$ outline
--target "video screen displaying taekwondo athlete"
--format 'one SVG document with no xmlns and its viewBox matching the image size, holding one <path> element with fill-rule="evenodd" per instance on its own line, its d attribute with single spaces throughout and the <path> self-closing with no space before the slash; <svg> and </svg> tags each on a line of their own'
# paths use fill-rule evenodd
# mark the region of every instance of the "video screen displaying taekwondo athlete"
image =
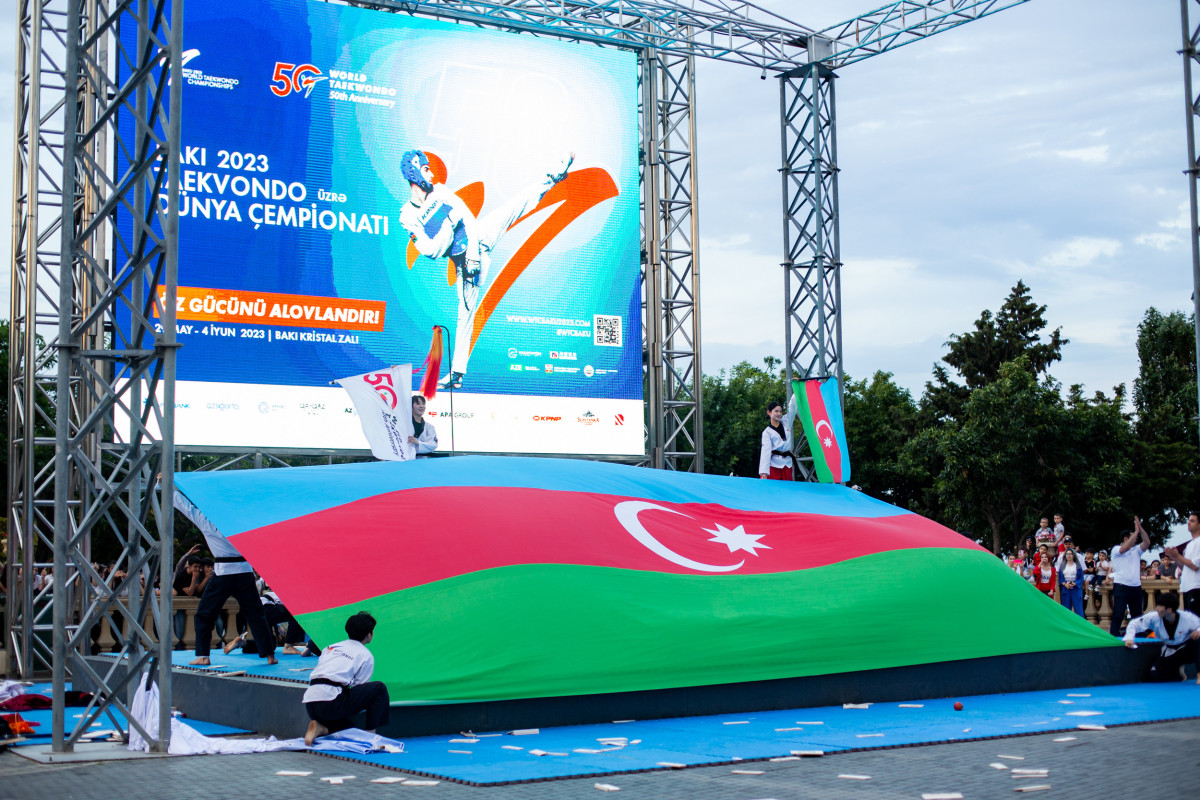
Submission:
<svg viewBox="0 0 1200 800">
<path fill-rule="evenodd" d="M 182 445 L 367 448 L 348 395 L 330 380 L 412 362 L 417 386 L 435 324 L 447 329 L 439 386 L 427 414 L 447 441 L 452 387 L 456 449 L 479 452 L 642 454 L 637 58 L 632 52 L 302 0 L 264 0 L 246 3 L 190 3 L 185 7 L 183 146 L 181 174 L 176 441 Z"/>
</svg>

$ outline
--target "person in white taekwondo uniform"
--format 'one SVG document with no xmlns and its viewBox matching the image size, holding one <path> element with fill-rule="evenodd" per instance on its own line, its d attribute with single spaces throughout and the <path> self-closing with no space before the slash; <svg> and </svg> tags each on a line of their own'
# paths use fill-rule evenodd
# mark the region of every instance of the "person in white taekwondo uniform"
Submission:
<svg viewBox="0 0 1200 800">
<path fill-rule="evenodd" d="M 797 401 L 794 395 L 789 400 L 786 415 L 780 402 L 774 401 L 770 402 L 767 407 L 768 424 L 762 433 L 758 474 L 763 479 L 792 480 L 791 452 L 793 447 L 793 424 L 797 411 Z"/>
<path fill-rule="evenodd" d="M 514 222 L 532 210 L 551 187 L 565 179 L 574 158 L 573 153 L 562 159 L 545 178 L 502 206 L 478 219 L 460 198 L 442 184 L 434 184 L 434 176 L 427 155 L 421 150 L 409 150 L 401 158 L 401 173 L 410 185 L 410 198 L 401 211 L 399 219 L 420 254 L 432 258 L 449 258 L 457 272 L 456 287 L 458 306 L 455 339 L 450 372 L 438 383 L 441 388 L 460 388 L 470 355 L 471 334 L 482 285 L 486 282 L 490 269 L 492 252 L 503 235 Z"/>
<path fill-rule="evenodd" d="M 173 504 L 199 528 L 215 561 L 213 577 L 205 585 L 195 616 L 195 630 L 196 634 L 195 657 L 189 665 L 209 665 L 212 632 L 216 619 L 229 596 L 235 597 L 258 648 L 258 655 L 272 665 L 279 663 L 275 656 L 275 638 L 266 620 L 251 565 L 217 528 L 181 493 L 176 489 Z"/>
<path fill-rule="evenodd" d="M 372 641 L 376 621 L 368 612 L 359 612 L 350 617 L 345 624 L 348 640 L 332 644 L 325 648 L 310 676 L 309 686 L 302 699 L 310 719 L 304 738 L 307 745 L 312 746 L 314 740 L 329 733 L 353 727 L 352 716 L 366 710 L 365 730 L 372 733 L 388 722 L 390 698 L 385 683 L 370 680 L 375 660 L 366 645 Z"/>
<path fill-rule="evenodd" d="M 436 450 L 438 446 L 437 434 L 433 424 L 424 419 L 427 402 L 425 397 L 420 394 L 413 394 L 411 404 L 414 434 L 409 437 L 408 442 L 417 446 L 416 454 L 420 456 L 430 453 Z"/>
<path fill-rule="evenodd" d="M 1190 662 L 1195 664 L 1198 670 L 1197 683 L 1200 684 L 1200 617 L 1187 611 L 1179 611 L 1179 596 L 1173 592 L 1166 592 L 1159 596 L 1156 602 L 1156 609 L 1131 621 L 1124 637 L 1125 647 L 1134 647 L 1137 635 L 1152 632 L 1155 639 L 1162 643 L 1162 650 L 1150 668 L 1149 680 L 1157 682 L 1182 680 L 1186 678 L 1185 665 Z"/>
</svg>

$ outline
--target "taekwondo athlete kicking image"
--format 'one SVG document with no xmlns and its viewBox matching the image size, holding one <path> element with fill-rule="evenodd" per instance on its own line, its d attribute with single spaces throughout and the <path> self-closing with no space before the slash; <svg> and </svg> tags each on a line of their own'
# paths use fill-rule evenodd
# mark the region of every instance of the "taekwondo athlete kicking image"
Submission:
<svg viewBox="0 0 1200 800">
<path fill-rule="evenodd" d="M 439 382 L 439 388 L 461 388 L 471 350 L 471 336 L 481 291 L 491 272 L 491 254 L 505 233 L 516 221 L 535 208 L 549 189 L 566 178 L 574 157 L 573 153 L 562 159 L 543 179 L 498 208 L 477 219 L 462 200 L 442 184 L 435 184 L 429 159 L 424 151 L 410 150 L 401 157 L 401 173 L 410 184 L 410 198 L 398 218 L 420 254 L 432 258 L 448 258 L 453 263 L 457 276 L 455 282 L 458 303 L 455 338 L 450 371 Z"/>
</svg>

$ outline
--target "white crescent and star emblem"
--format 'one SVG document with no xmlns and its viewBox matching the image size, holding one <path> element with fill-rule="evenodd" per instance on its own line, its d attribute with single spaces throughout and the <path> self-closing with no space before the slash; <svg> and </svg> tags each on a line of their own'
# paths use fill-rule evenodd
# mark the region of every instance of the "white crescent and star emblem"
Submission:
<svg viewBox="0 0 1200 800">
<path fill-rule="evenodd" d="M 826 420 L 822 419 L 815 424 L 815 431 L 819 438 L 821 435 L 821 426 L 824 426 L 829 431 L 828 436 L 821 439 L 825 447 L 831 447 L 834 439 L 833 432 L 830 424 Z"/>
<path fill-rule="evenodd" d="M 658 540 L 645 529 L 638 517 L 641 511 L 653 509 L 694 519 L 682 512 L 653 503 L 641 501 L 625 501 L 614 506 L 614 513 L 621 525 L 642 544 L 657 555 L 680 566 L 703 572 L 730 572 L 738 569 L 744 565 L 744 559 L 732 565 L 714 565 L 696 561 L 672 550 Z M 763 536 L 746 533 L 741 525 L 729 530 L 718 523 L 715 530 L 702 529 L 706 532 L 714 534 L 708 541 L 726 545 L 731 553 L 741 550 L 757 556 L 756 549 L 772 549 L 766 545 L 757 542 Z"/>
</svg>

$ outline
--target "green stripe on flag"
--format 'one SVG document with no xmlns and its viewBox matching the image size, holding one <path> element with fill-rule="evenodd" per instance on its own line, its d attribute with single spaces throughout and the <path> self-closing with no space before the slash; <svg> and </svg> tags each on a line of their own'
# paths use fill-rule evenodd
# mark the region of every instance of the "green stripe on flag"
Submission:
<svg viewBox="0 0 1200 800">
<path fill-rule="evenodd" d="M 345 638 L 343 623 L 354 611 L 369 610 L 380 621 L 370 648 L 376 656 L 374 679 L 387 683 L 393 702 L 462 702 L 645 690 L 827 674 L 999 655 L 1120 645 L 1117 640 L 1033 589 L 989 553 L 972 550 L 927 548 L 874 554 L 828 566 L 783 574 L 743 576 L 691 576 L 574 565 L 519 565 L 469 574 L 298 618 L 322 646 Z"/>
</svg>

